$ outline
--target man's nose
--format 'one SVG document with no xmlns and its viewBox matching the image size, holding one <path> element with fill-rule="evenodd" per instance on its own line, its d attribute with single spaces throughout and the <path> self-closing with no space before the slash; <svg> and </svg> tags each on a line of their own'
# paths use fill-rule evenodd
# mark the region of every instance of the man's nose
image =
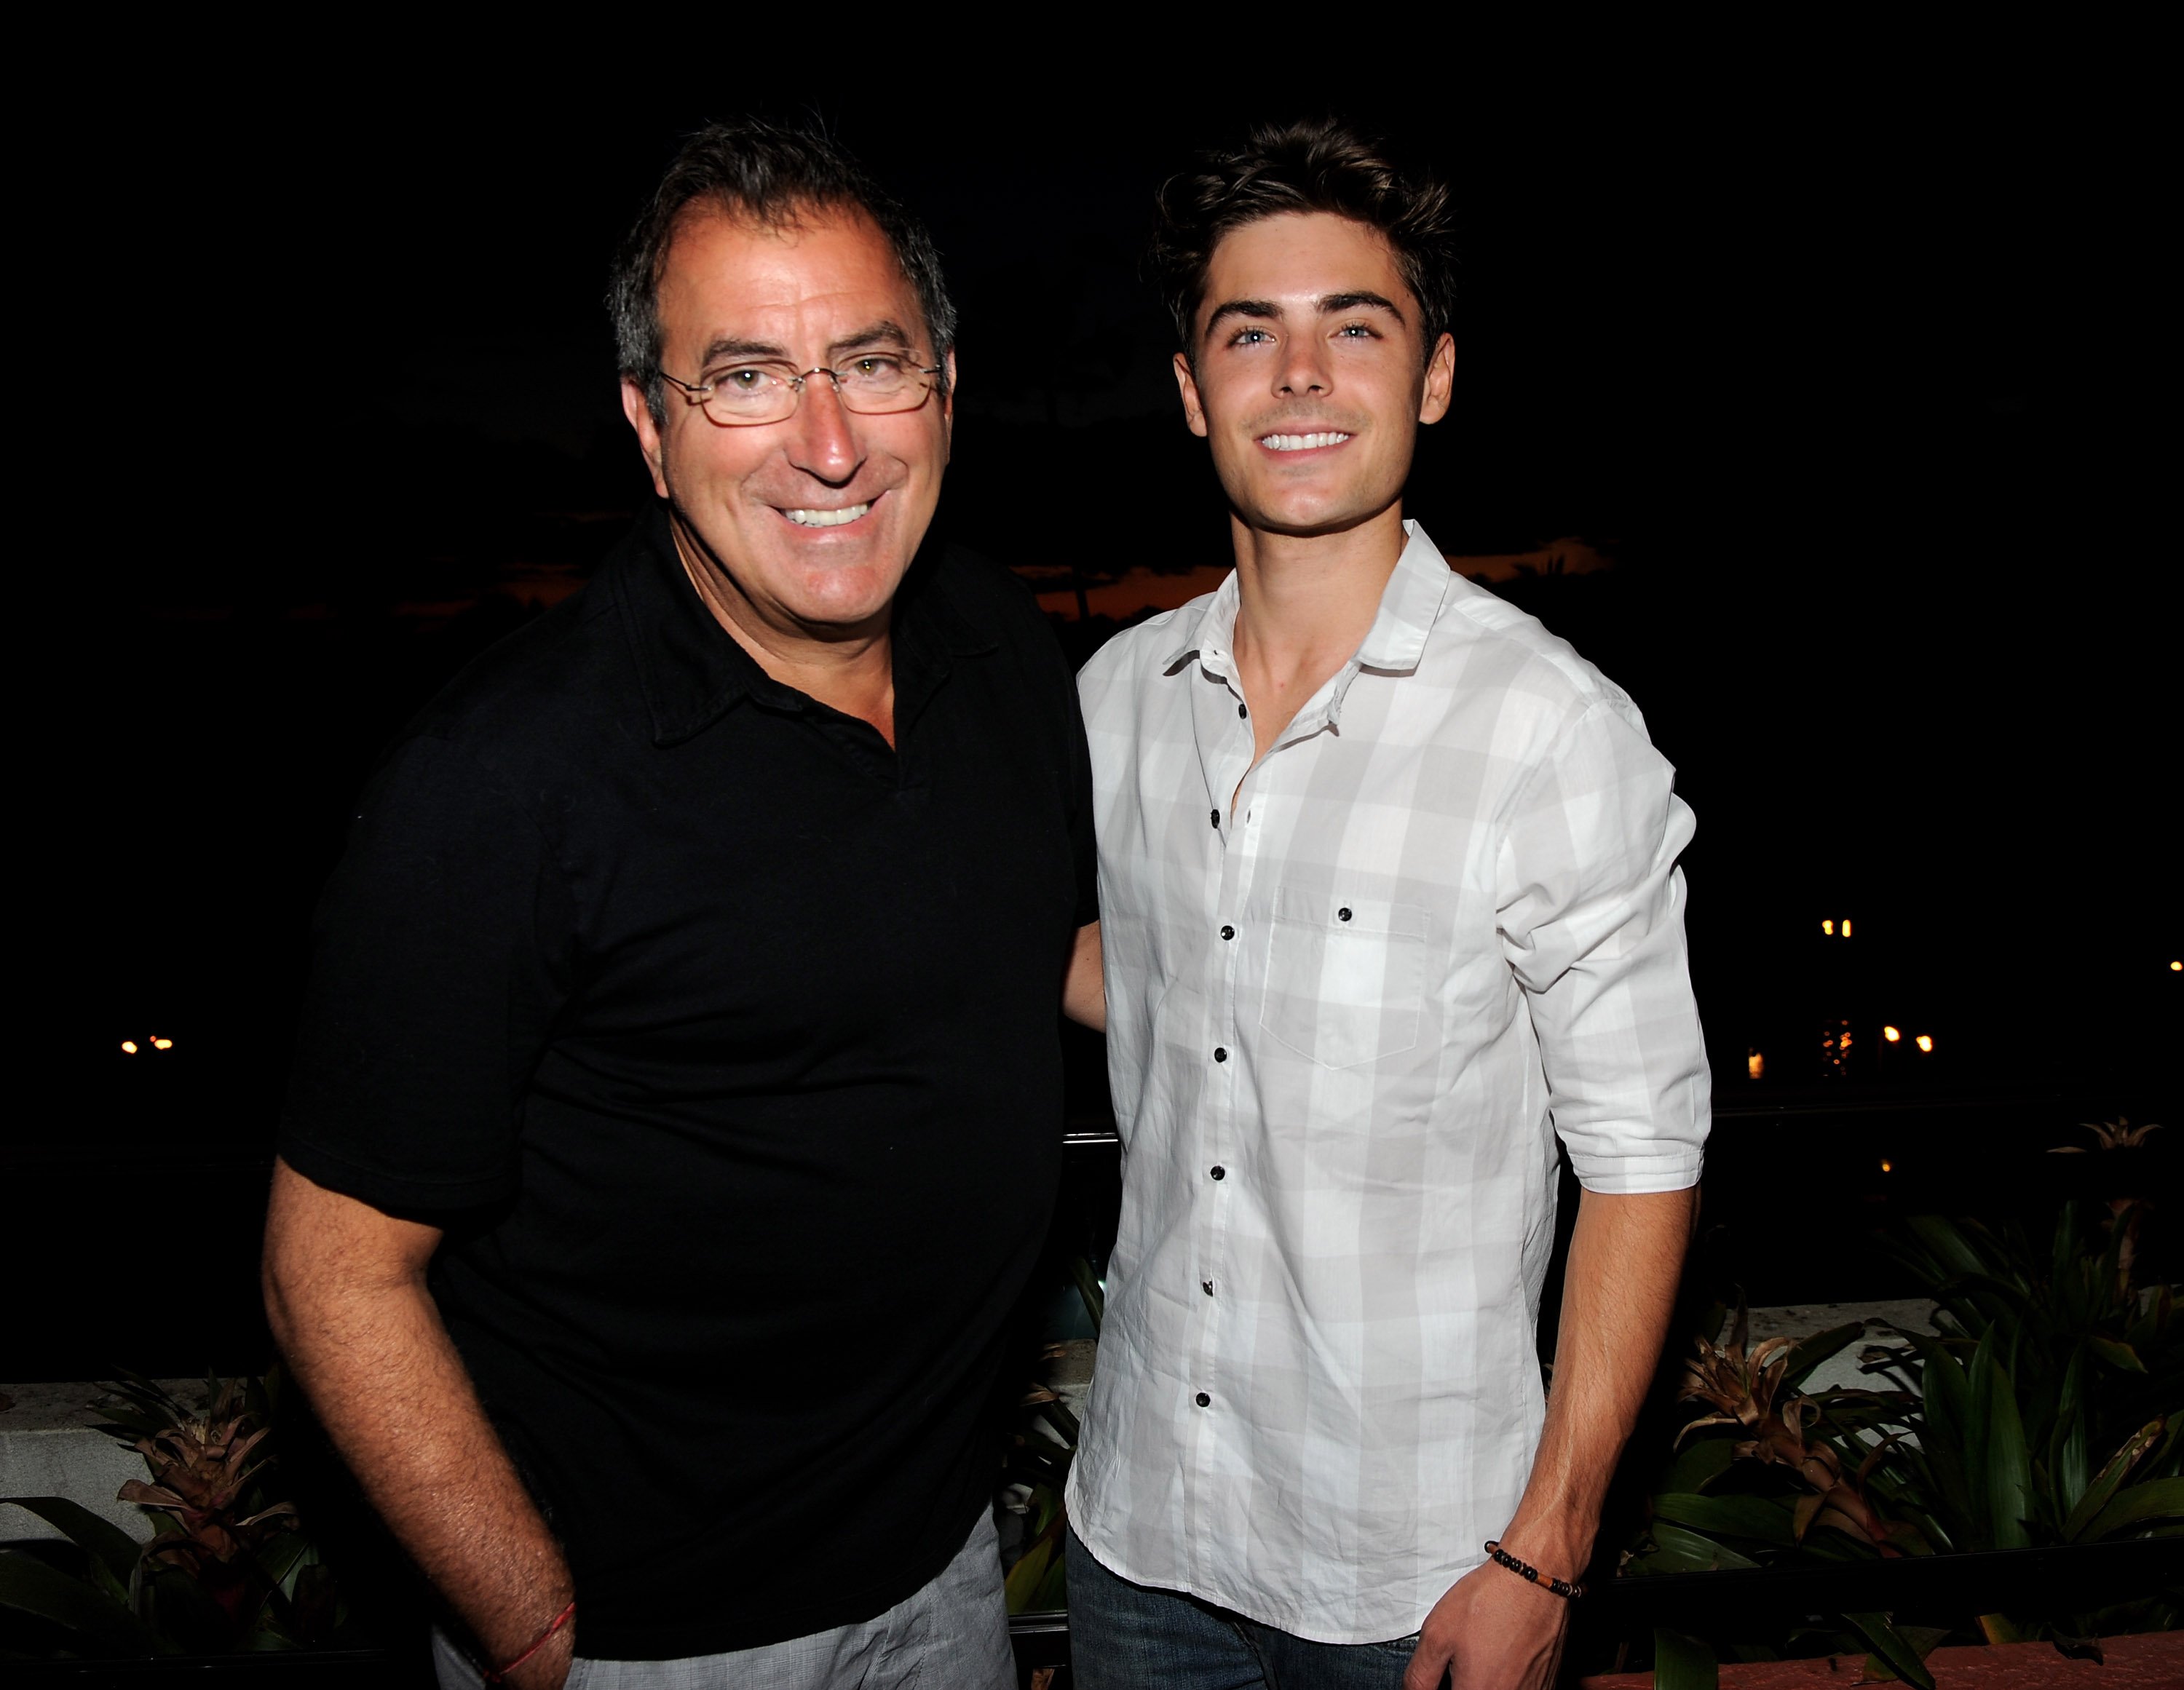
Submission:
<svg viewBox="0 0 2184 1690">
<path fill-rule="evenodd" d="M 1284 343 L 1282 363 L 1278 373 L 1278 391 L 1288 394 L 1325 393 L 1331 386 L 1331 372 L 1325 357 L 1325 349 L 1315 337 L 1301 335 Z"/>
<path fill-rule="evenodd" d="M 817 478 L 838 484 L 848 481 L 860 465 L 862 453 L 854 432 L 852 415 L 841 401 L 836 384 L 830 373 L 822 369 L 805 377 L 788 448 L 793 464 Z"/>
</svg>

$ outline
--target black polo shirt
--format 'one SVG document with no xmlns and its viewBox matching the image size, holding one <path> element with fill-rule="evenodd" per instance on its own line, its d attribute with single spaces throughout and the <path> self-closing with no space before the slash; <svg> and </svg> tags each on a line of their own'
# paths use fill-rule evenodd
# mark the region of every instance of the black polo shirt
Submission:
<svg viewBox="0 0 2184 1690">
<path fill-rule="evenodd" d="M 1041 1244 L 1060 1169 L 1059 989 L 1074 930 L 1096 917 L 1088 765 L 1072 676 L 1028 592 L 991 564 L 930 545 L 899 594 L 894 629 L 897 742 L 766 676 L 697 600 L 655 511 L 580 593 L 482 658 L 410 725 L 370 786 L 324 902 L 281 1154 L 317 1183 L 446 1226 L 432 1288 L 481 1393 L 566 1543 L 578 1591 L 581 1651 L 604 1658 L 667 1658 L 754 1646 L 871 1617 L 914 1592 L 951 1559 L 996 1482 L 990 1404 L 1006 1317 Z"/>
</svg>

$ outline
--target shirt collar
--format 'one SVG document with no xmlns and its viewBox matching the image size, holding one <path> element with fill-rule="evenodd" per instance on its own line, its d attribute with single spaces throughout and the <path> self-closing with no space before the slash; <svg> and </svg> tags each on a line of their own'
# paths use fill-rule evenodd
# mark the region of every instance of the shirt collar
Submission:
<svg viewBox="0 0 2184 1690">
<path fill-rule="evenodd" d="M 678 554 L 664 502 L 655 502 L 601 571 L 603 583 L 617 604 L 651 719 L 654 744 L 664 748 L 688 741 L 746 698 L 763 708 L 800 713 L 813 703 L 808 695 L 772 678 L 714 617 L 692 585 Z M 898 698 L 928 696 L 947 674 L 951 656 L 976 656 L 998 648 L 999 637 L 989 618 L 950 588 L 939 567 L 941 543 L 928 537 L 898 592 L 894 609 L 894 653 Z"/>
<path fill-rule="evenodd" d="M 1414 670 L 1449 589 L 1451 570 L 1416 520 L 1406 520 L 1402 525 L 1407 540 L 1380 599 L 1374 620 L 1347 668 L 1349 673 L 1362 667 L 1399 675 Z M 1173 673 L 1195 655 L 1201 666 L 1224 678 L 1233 678 L 1233 637 L 1240 602 L 1239 578 L 1233 570 L 1184 632 L 1182 642 L 1168 656 L 1163 669 Z"/>
</svg>

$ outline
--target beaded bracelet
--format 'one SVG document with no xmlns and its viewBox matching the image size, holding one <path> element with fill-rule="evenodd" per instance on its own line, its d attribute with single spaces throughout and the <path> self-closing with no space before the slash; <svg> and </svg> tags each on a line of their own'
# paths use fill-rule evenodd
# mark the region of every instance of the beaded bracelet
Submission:
<svg viewBox="0 0 2184 1690">
<path fill-rule="evenodd" d="M 573 1598 L 528 1647 L 515 1658 L 499 1667 L 484 1670 L 482 1675 L 484 1682 L 490 1685 L 503 1684 L 509 1675 L 527 1662 L 557 1632 L 572 1620 L 577 1604 Z"/>
<path fill-rule="evenodd" d="M 1585 1595 L 1585 1587 L 1581 1582 L 1573 1582 L 1543 1574 L 1537 1569 L 1502 1549 L 1497 1541 L 1489 1540 L 1483 1546 L 1493 1561 L 1537 1586 L 1543 1587 L 1562 1598 L 1573 1600 Z"/>
</svg>

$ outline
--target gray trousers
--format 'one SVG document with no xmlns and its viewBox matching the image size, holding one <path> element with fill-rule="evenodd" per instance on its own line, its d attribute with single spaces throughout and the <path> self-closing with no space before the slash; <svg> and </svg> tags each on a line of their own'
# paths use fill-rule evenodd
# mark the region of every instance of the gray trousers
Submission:
<svg viewBox="0 0 2184 1690">
<path fill-rule="evenodd" d="M 1016 1680 L 1004 1602 L 997 1537 L 990 1512 L 982 1512 L 967 1540 L 948 1566 L 914 1594 L 872 1620 L 758 1648 L 666 1660 L 616 1660 L 576 1657 L 565 1690 L 1014 1690 Z M 441 1690 L 482 1690 L 477 1669 L 444 1634 L 435 1631 L 434 1655 Z"/>
</svg>

